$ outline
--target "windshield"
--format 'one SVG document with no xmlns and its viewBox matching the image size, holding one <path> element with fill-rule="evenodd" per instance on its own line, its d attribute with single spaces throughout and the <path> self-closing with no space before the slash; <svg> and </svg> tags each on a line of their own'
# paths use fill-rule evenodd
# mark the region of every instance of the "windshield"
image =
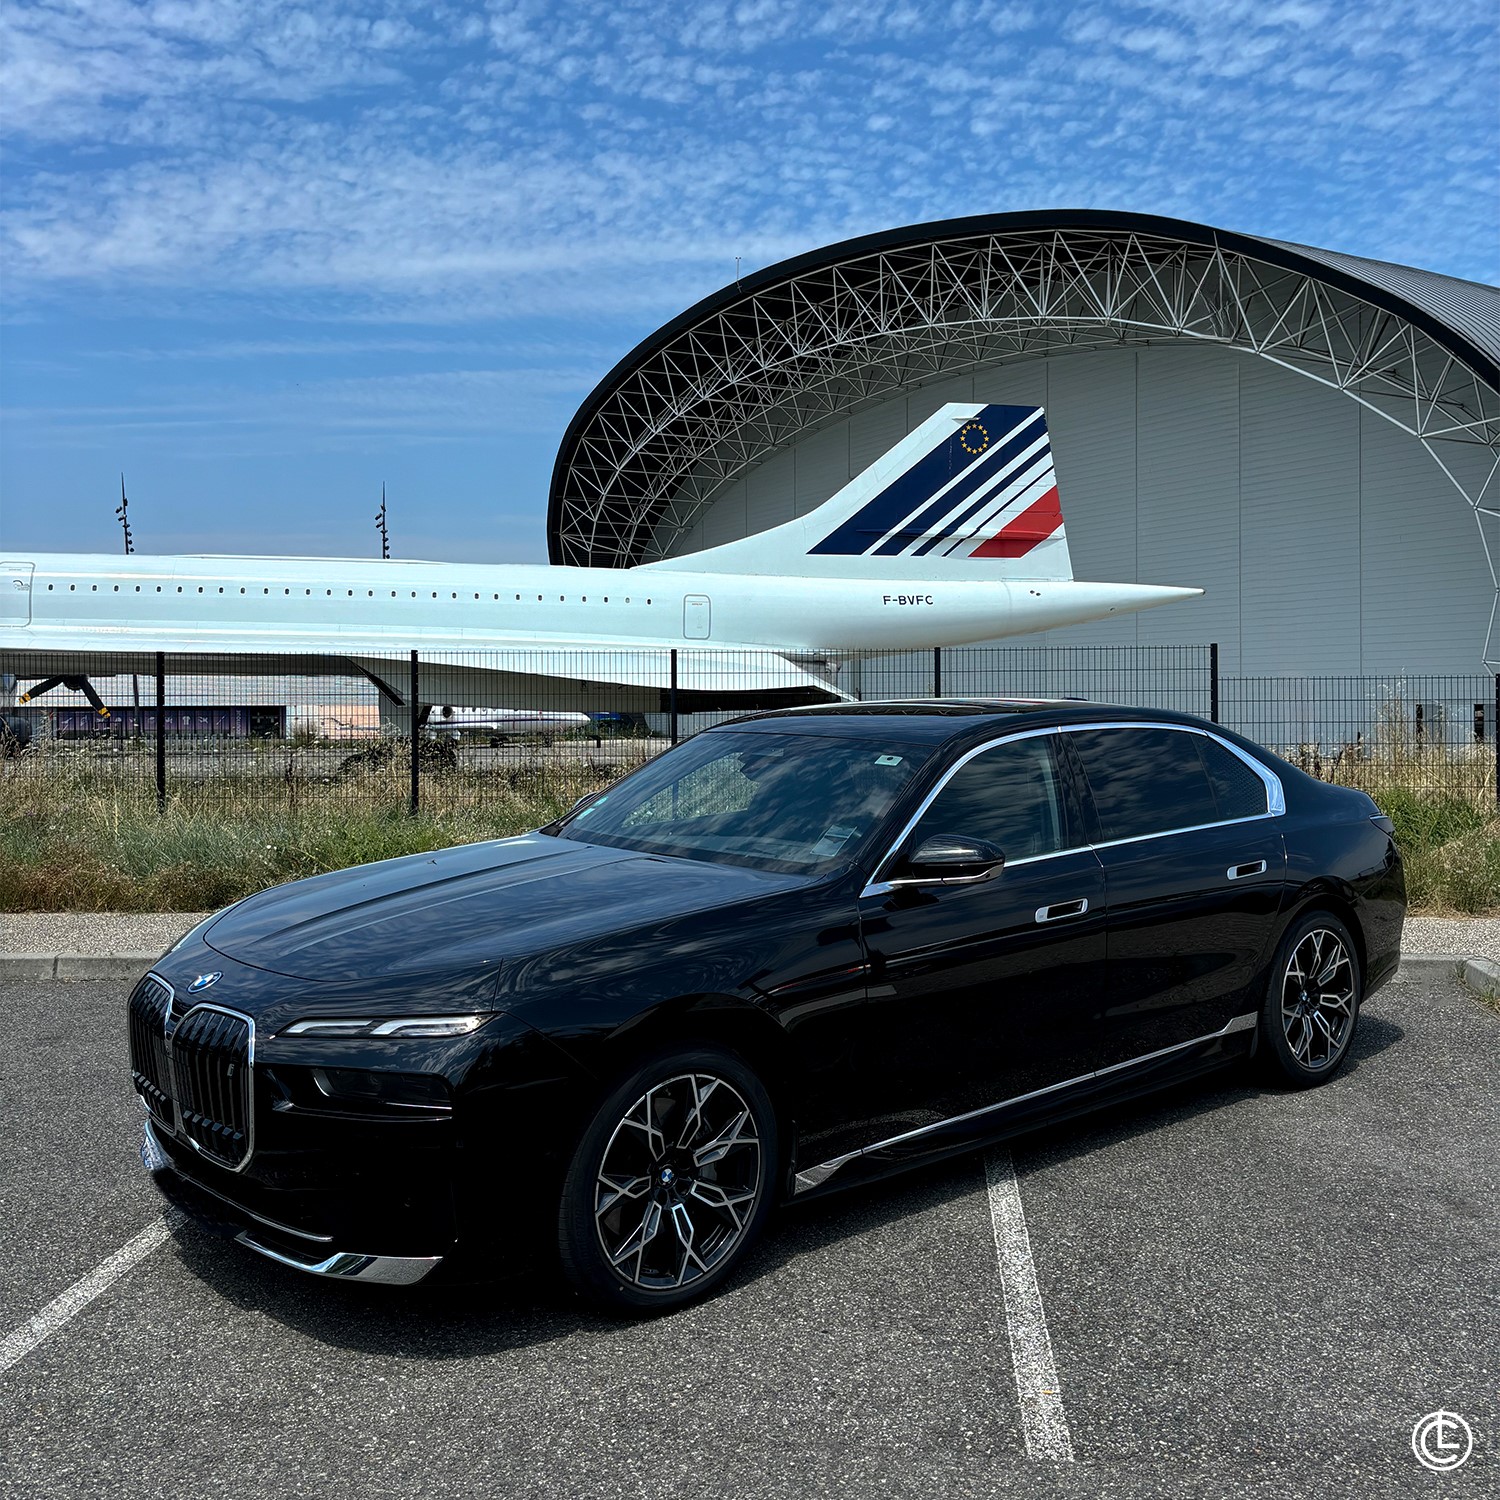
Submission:
<svg viewBox="0 0 1500 1500">
<path fill-rule="evenodd" d="M 930 750 L 925 746 L 798 734 L 718 731 L 702 734 L 654 760 L 569 817 L 558 831 L 561 837 L 646 852 L 745 865 L 780 873 L 821 873 L 852 858 L 883 820 Z"/>
</svg>

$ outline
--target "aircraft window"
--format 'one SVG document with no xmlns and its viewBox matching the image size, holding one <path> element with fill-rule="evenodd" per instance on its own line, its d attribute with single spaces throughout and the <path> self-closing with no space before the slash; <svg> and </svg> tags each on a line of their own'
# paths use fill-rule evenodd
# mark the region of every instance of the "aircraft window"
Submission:
<svg viewBox="0 0 1500 1500">
<path fill-rule="evenodd" d="M 142 587 L 138 585 L 135 588 L 135 592 L 140 592 Z"/>
<path fill-rule="evenodd" d="M 587 602 L 587 596 L 582 596 L 581 602 Z"/>
<path fill-rule="evenodd" d="M 332 593 L 331 589 L 324 590 L 327 597 L 331 597 Z"/>
<path fill-rule="evenodd" d="M 457 596 L 456 591 L 451 594 L 452 599 L 456 600 Z"/>
<path fill-rule="evenodd" d="M 97 592 L 97 585 L 91 586 L 91 591 Z"/>
<path fill-rule="evenodd" d="M 182 586 L 177 586 L 176 590 L 179 594 L 183 592 Z"/>
<path fill-rule="evenodd" d="M 218 593 L 223 595 L 224 590 L 221 585 L 218 589 Z"/>
<path fill-rule="evenodd" d="M 368 597 L 373 598 L 373 590 L 369 590 L 367 593 Z"/>
<path fill-rule="evenodd" d="M 69 591 L 72 592 L 76 591 L 76 585 L 69 585 Z"/>
<path fill-rule="evenodd" d="M 627 596 L 624 602 L 628 605 L 631 601 L 630 597 Z"/>
<path fill-rule="evenodd" d="M 269 595 L 269 588 L 263 588 L 263 595 Z"/>
<path fill-rule="evenodd" d="M 397 591 L 392 590 L 391 593 L 391 597 L 393 598 L 397 597 Z"/>
<path fill-rule="evenodd" d="M 480 594 L 476 592 L 474 595 L 474 598 L 476 601 L 480 599 Z"/>
<path fill-rule="evenodd" d="M 348 597 L 353 597 L 354 591 L 351 589 L 347 591 Z"/>
<path fill-rule="evenodd" d="M 520 602 L 521 596 L 518 594 L 515 595 L 516 602 Z"/>
<path fill-rule="evenodd" d="M 54 585 L 49 583 L 47 587 L 48 591 L 53 591 Z"/>
<path fill-rule="evenodd" d="M 156 586 L 156 592 L 162 592 L 162 586 Z"/>
<path fill-rule="evenodd" d="M 493 595 L 493 601 L 498 601 L 499 595 L 497 593 Z"/>
<path fill-rule="evenodd" d="M 438 596 L 437 591 L 433 591 L 431 597 L 435 600 Z"/>
<path fill-rule="evenodd" d="M 607 604 L 609 603 L 609 596 L 604 596 L 603 602 Z"/>
<path fill-rule="evenodd" d="M 239 591 L 241 595 L 246 595 L 246 589 L 242 586 Z"/>
<path fill-rule="evenodd" d="M 290 592 L 290 588 L 284 588 L 284 594 L 289 596 Z"/>
</svg>

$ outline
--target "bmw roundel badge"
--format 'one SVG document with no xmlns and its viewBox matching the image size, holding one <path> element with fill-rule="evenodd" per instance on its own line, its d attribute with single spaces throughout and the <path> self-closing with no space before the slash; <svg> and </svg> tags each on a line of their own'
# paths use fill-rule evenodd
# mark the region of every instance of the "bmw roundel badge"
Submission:
<svg viewBox="0 0 1500 1500">
<path fill-rule="evenodd" d="M 212 987 L 222 976 L 222 971 L 215 971 L 204 974 L 199 974 L 188 987 L 188 993 L 197 993 Z"/>
</svg>

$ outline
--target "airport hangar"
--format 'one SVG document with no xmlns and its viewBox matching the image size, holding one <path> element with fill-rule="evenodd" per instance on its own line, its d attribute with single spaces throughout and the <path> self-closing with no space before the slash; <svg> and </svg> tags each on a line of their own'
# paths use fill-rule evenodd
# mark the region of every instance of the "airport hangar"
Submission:
<svg viewBox="0 0 1500 1500">
<path fill-rule="evenodd" d="M 640 344 L 606 376 L 578 411 L 559 448 L 549 495 L 548 542 L 552 562 L 617 567 L 690 553 L 758 531 L 816 506 L 947 400 L 1045 405 L 1076 577 L 1205 587 L 1205 598 L 1131 616 L 1007 641 L 1007 645 L 1218 643 L 1225 677 L 1480 673 L 1500 656 L 1496 610 L 1500 533 L 1500 290 L 1425 271 L 1171 219 L 1118 212 L 1052 211 L 979 216 L 911 226 L 834 245 L 767 268 L 700 302 Z"/>
</svg>

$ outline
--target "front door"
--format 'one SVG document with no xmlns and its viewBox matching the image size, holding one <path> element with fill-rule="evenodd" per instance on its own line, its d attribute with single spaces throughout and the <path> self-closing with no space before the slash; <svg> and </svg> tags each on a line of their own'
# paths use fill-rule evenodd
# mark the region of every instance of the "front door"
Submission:
<svg viewBox="0 0 1500 1500">
<path fill-rule="evenodd" d="M 1002 872 L 978 884 L 906 886 L 877 883 L 860 899 L 861 930 L 870 966 L 867 1040 L 863 1060 L 866 1144 L 979 1110 L 1094 1070 L 1095 1029 L 1104 991 L 1106 885 L 1099 859 L 1083 842 L 1079 810 L 1068 802 L 1055 760 L 1052 733 L 995 743 L 959 766 L 901 844 L 907 855 L 936 834 L 987 839 L 1007 854 Z"/>
</svg>

